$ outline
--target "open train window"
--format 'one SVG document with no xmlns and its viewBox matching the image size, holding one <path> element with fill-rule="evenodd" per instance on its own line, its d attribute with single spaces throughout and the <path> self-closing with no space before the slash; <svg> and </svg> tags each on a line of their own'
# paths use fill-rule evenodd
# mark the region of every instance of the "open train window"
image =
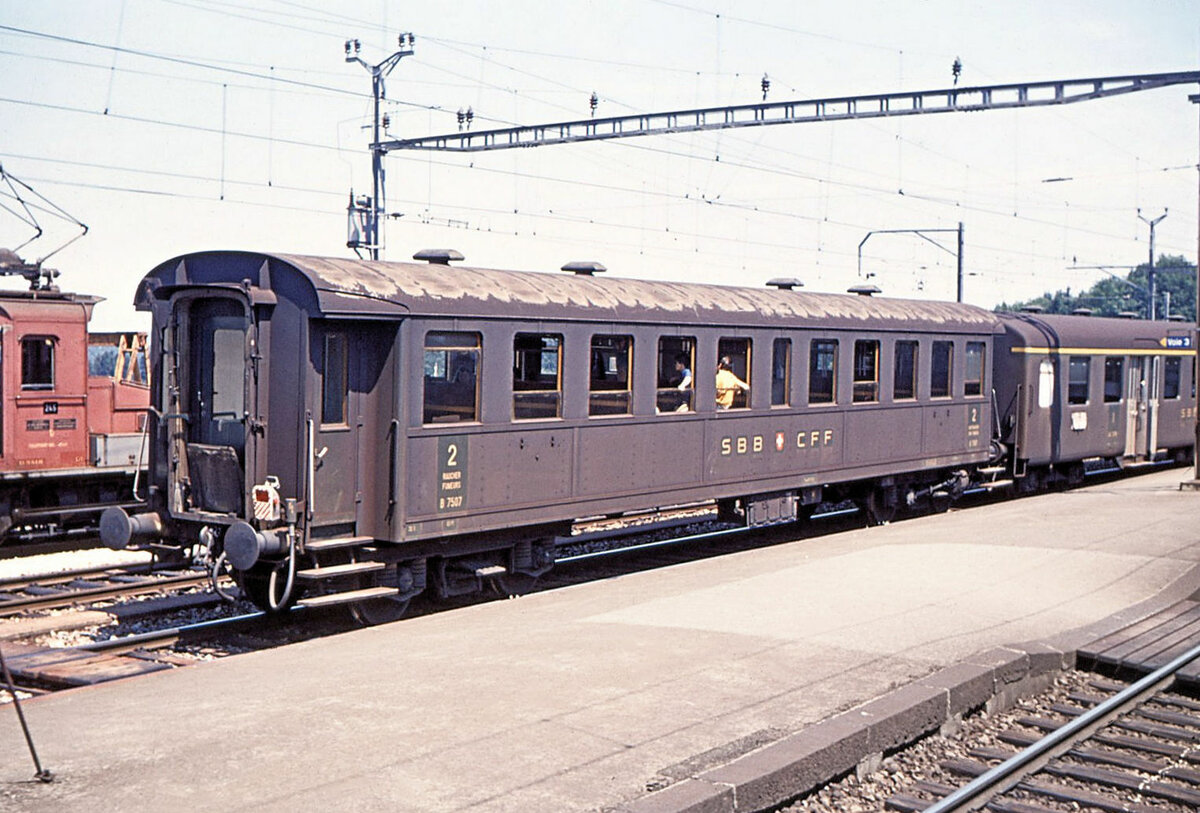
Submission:
<svg viewBox="0 0 1200 813">
<path fill-rule="evenodd" d="M 1111 357 L 1105 357 L 1104 403 L 1114 403 L 1120 401 L 1123 388 L 1123 357 Z"/>
<path fill-rule="evenodd" d="M 479 334 L 466 332 L 428 332 L 424 346 L 424 423 L 474 422 L 478 420 L 478 371 L 481 343 Z"/>
<path fill-rule="evenodd" d="M 690 412 L 694 407 L 694 384 L 693 373 L 695 362 L 695 341 L 694 337 L 661 336 L 658 343 L 656 413 Z"/>
<path fill-rule="evenodd" d="M 746 409 L 750 407 L 750 368 L 752 343 L 750 339 L 740 338 L 721 338 L 718 343 L 718 365 L 716 373 L 716 406 L 720 409 Z"/>
<path fill-rule="evenodd" d="M 931 386 L 930 397 L 935 398 L 945 398 L 951 396 L 951 378 L 953 358 L 953 343 L 946 341 L 935 341 L 932 345 L 931 374 Z"/>
<path fill-rule="evenodd" d="M 894 377 L 893 400 L 908 400 L 915 399 L 917 394 L 918 356 L 918 342 L 905 340 L 895 342 L 894 355 Z"/>
<path fill-rule="evenodd" d="M 966 342 L 965 358 L 964 396 L 979 396 L 983 394 L 986 346 L 984 342 Z"/>
<path fill-rule="evenodd" d="M 772 371 L 772 385 L 771 406 L 787 406 L 790 402 L 791 358 L 791 340 L 784 338 L 776 338 L 773 344 Z"/>
<path fill-rule="evenodd" d="M 879 340 L 856 340 L 854 345 L 853 388 L 852 400 L 857 403 L 868 402 L 875 402 L 879 400 Z"/>
<path fill-rule="evenodd" d="M 1163 399 L 1177 399 L 1180 397 L 1181 385 L 1181 359 L 1177 357 L 1169 357 L 1164 360 L 1163 395 Z"/>
<path fill-rule="evenodd" d="M 1069 360 L 1068 381 L 1068 404 L 1080 405 L 1088 403 L 1091 359 L 1087 357 L 1071 356 Z"/>
<path fill-rule="evenodd" d="M 517 333 L 514 339 L 513 372 L 513 417 L 518 420 L 556 418 L 560 416 L 561 400 L 561 374 L 562 336 L 554 334 Z"/>
<path fill-rule="evenodd" d="M 324 362 L 322 382 L 322 416 L 321 420 L 323 424 L 347 424 L 348 378 L 348 351 L 346 334 L 330 333 L 325 336 L 324 345 Z"/>
<path fill-rule="evenodd" d="M 813 339 L 811 343 L 809 365 L 810 366 L 808 404 L 834 403 L 836 399 L 836 375 L 838 360 L 838 340 Z"/>
<path fill-rule="evenodd" d="M 591 342 L 589 401 L 589 415 L 622 415 L 631 413 L 631 368 L 633 340 L 630 336 L 593 335 Z"/>
<path fill-rule="evenodd" d="M 27 390 L 50 390 L 54 388 L 54 338 L 45 336 L 27 337 L 21 340 L 21 388 Z"/>
</svg>

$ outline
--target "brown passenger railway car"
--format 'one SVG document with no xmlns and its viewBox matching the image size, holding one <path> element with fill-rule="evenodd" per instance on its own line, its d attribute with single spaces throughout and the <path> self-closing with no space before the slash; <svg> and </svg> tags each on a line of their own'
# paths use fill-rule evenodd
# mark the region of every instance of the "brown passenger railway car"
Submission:
<svg viewBox="0 0 1200 813">
<path fill-rule="evenodd" d="M 1167 457 L 1186 460 L 1193 444 L 1196 413 L 1195 325 L 1176 322 L 1024 313 L 1003 316 L 1004 333 L 997 339 L 997 398 L 1003 409 L 1005 438 L 1011 445 L 1014 471 L 1028 490 L 1055 476 L 1074 481 L 1082 480 L 1083 460 L 1105 457 L 1125 467 Z"/>
<path fill-rule="evenodd" d="M 905 506 L 946 500 L 972 485 L 996 485 L 1014 474 L 1010 446 L 1028 450 L 1022 466 L 1044 463 L 1034 452 L 1033 421 L 995 410 L 1012 359 L 1025 359 L 1004 320 L 972 305 L 604 278 L 584 263 L 572 274 L 523 273 L 450 266 L 446 255 L 426 254 L 431 263 L 390 263 L 239 252 L 204 252 L 173 259 L 146 275 L 136 301 L 154 317 L 150 509 L 133 515 L 114 508 L 102 518 L 102 536 L 113 547 L 162 538 L 197 547 L 218 567 L 229 564 L 249 594 L 262 605 L 351 603 L 368 620 L 390 617 L 426 588 L 445 596 L 480 589 L 488 580 L 514 591 L 553 565 L 556 540 L 579 518 L 710 500 L 749 526 L 793 520 L 824 500 L 854 499 L 878 522 Z"/>
</svg>

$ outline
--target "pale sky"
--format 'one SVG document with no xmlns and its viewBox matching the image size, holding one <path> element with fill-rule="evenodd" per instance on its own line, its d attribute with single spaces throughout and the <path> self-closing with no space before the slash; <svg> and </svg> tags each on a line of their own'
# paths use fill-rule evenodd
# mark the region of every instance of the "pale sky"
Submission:
<svg viewBox="0 0 1200 813">
<path fill-rule="evenodd" d="M 107 297 L 92 323 L 96 331 L 145 327 L 130 305 L 137 282 L 152 266 L 184 252 L 220 248 L 345 256 L 348 191 L 370 192 L 370 76 L 345 60 L 343 42 L 356 37 L 373 64 L 393 53 L 401 30 L 416 34 L 415 54 L 402 60 L 387 82 L 390 134 L 397 138 L 455 131 L 457 109 L 474 109 L 473 129 L 584 118 L 595 90 L 599 116 L 758 102 L 763 73 L 771 77 L 770 101 L 949 87 L 955 56 L 963 62 L 961 86 L 1200 70 L 1200 0 L 1054 2 L 670 0 L 331 3 L 314 0 L 0 0 L 0 160 L 6 170 L 89 226 L 90 233 L 50 259 L 63 288 Z M 809 290 L 839 292 L 858 282 L 857 246 L 871 230 L 965 227 L 966 301 L 987 307 L 1062 287 L 1084 288 L 1105 273 L 1085 266 L 1129 267 L 1146 260 L 1148 227 L 1137 218 L 1169 212 L 1156 231 L 1156 252 L 1197 256 L 1199 106 L 1187 101 L 1200 87 L 1180 86 L 1067 106 L 756 128 L 476 154 L 395 152 L 386 157 L 388 212 L 386 258 L 401 260 L 426 247 L 456 248 L 473 266 L 556 272 L 568 260 L 597 260 L 617 276 L 759 286 L 774 276 L 798 276 Z M 911 235 L 875 235 L 863 250 L 863 272 L 889 296 L 953 300 L 955 256 Z M 46 236 L 21 252 L 34 261 L 77 234 L 75 228 L 42 215 Z M 31 237 L 31 227 L 0 209 L 0 248 Z"/>
</svg>

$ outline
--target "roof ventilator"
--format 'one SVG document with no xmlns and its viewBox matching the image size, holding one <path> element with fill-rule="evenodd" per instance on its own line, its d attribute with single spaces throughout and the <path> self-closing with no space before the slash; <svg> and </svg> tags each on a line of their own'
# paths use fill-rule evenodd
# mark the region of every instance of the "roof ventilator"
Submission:
<svg viewBox="0 0 1200 813">
<path fill-rule="evenodd" d="M 1020 308 L 1020 311 L 1024 313 L 1039 314 L 1044 312 L 1045 308 L 1040 305 L 1026 305 Z"/>
<path fill-rule="evenodd" d="M 427 249 L 419 251 L 413 255 L 413 259 L 426 261 L 432 265 L 449 265 L 451 261 L 461 261 L 465 259 L 463 254 L 456 250 L 452 249 Z"/>
<path fill-rule="evenodd" d="M 861 285 L 856 285 L 847 289 L 847 292 L 863 296 L 869 297 L 875 294 L 882 293 L 881 289 L 874 285 L 866 284 Z"/>
<path fill-rule="evenodd" d="M 796 278 L 780 277 L 768 280 L 765 284 L 769 287 L 774 287 L 780 290 L 792 290 L 798 287 L 803 287 L 803 282 Z"/>
<path fill-rule="evenodd" d="M 1120 311 L 1117 315 L 1118 318 L 1125 319 L 1136 319 L 1139 315 L 1134 311 L 1125 310 L 1127 311 Z"/>
<path fill-rule="evenodd" d="M 591 261 L 570 261 L 561 267 L 562 271 L 570 272 L 580 276 L 592 276 L 597 273 L 605 272 L 607 269 L 602 263 Z"/>
<path fill-rule="evenodd" d="M 1181 314 L 1172 314 L 1167 317 L 1167 321 L 1174 322 L 1186 322 L 1186 317 Z"/>
<path fill-rule="evenodd" d="M 1074 315 L 1083 316 L 1092 316 L 1094 312 L 1092 308 L 1081 307 L 1075 309 L 1070 312 Z"/>
</svg>

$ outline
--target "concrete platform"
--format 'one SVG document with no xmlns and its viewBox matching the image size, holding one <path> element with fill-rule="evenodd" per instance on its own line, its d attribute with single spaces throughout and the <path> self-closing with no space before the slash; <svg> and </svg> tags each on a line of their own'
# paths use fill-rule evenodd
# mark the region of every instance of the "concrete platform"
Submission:
<svg viewBox="0 0 1200 813">
<path fill-rule="evenodd" d="M 783 545 L 435 615 L 126 681 L 37 698 L 24 706 L 44 763 L 61 777 L 54 785 L 38 785 L 12 709 L 0 706 L 0 808 L 7 811 L 210 810 L 565 811 L 621 807 L 659 786 L 704 772 L 940 668 L 1005 643 L 1057 638 L 1159 594 L 1183 597 L 1200 588 L 1200 495 L 1177 488 L 1186 471 L 1176 469 L 1081 489 Z"/>
</svg>

